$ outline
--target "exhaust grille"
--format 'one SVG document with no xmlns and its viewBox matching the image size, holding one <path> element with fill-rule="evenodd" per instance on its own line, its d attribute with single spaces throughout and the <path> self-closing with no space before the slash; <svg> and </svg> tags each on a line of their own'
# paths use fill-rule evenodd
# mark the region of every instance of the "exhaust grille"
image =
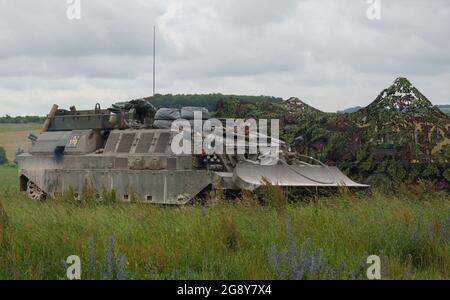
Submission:
<svg viewBox="0 0 450 300">
<path fill-rule="evenodd" d="M 129 153 L 131 149 L 136 134 L 134 133 L 123 133 L 117 151 L 117 153 Z"/>
<path fill-rule="evenodd" d="M 107 141 L 104 152 L 107 153 L 111 153 L 115 152 L 116 147 L 120 136 L 120 133 L 111 133 Z"/>
<path fill-rule="evenodd" d="M 154 153 L 159 154 L 164 154 L 169 143 L 170 137 L 170 133 L 164 132 L 159 135 L 159 137 L 157 143 L 155 147 Z"/>
<path fill-rule="evenodd" d="M 144 154 L 149 152 L 154 137 L 154 133 L 143 133 L 140 135 L 140 139 L 136 148 L 135 153 L 140 154 Z"/>
</svg>

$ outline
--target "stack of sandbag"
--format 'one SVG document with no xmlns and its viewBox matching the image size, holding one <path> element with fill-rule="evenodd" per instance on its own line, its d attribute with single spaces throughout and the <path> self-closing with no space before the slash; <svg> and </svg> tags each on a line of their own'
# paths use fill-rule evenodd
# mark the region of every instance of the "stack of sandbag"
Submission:
<svg viewBox="0 0 450 300">
<path fill-rule="evenodd" d="M 170 129 L 173 121 L 181 119 L 188 120 L 191 124 L 192 129 L 194 125 L 194 112 L 201 112 L 201 116 L 202 120 L 206 120 L 210 118 L 209 112 L 206 108 L 198 107 L 183 107 L 181 110 L 173 108 L 162 108 L 157 111 L 155 115 L 155 118 L 153 126 L 159 129 Z"/>
<path fill-rule="evenodd" d="M 172 122 L 176 120 L 181 119 L 181 114 L 179 109 L 167 108 L 162 108 L 156 111 L 153 127 L 160 129 L 170 129 L 171 127 Z"/>
<path fill-rule="evenodd" d="M 208 109 L 201 107 L 183 107 L 181 110 L 181 118 L 187 120 L 194 120 L 194 113 L 196 112 L 200 112 L 202 120 L 205 120 L 210 119 L 210 115 Z"/>
</svg>

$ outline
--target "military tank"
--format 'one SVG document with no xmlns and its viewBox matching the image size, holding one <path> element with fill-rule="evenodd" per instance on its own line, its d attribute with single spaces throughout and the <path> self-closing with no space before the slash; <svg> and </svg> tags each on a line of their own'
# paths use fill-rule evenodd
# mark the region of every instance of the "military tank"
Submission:
<svg viewBox="0 0 450 300">
<path fill-rule="evenodd" d="M 27 193 L 31 199 L 40 200 L 61 195 L 70 190 L 79 198 L 84 188 L 92 189 L 100 199 L 105 191 L 114 192 L 117 198 L 127 202 L 136 199 L 145 202 L 159 204 L 181 205 L 186 204 L 206 190 L 245 190 L 254 191 L 264 184 L 268 184 L 293 187 L 367 187 L 353 181 L 335 167 L 327 166 L 314 159 L 291 152 L 287 144 L 277 139 L 279 150 L 274 157 L 268 157 L 266 152 L 248 153 L 249 146 L 248 137 L 242 151 L 237 151 L 239 146 L 233 143 L 235 150 L 232 154 L 208 154 L 203 151 L 198 154 L 175 154 L 171 146 L 174 137 L 180 134 L 170 126 L 178 119 L 186 119 L 192 123 L 194 110 L 201 112 L 203 122 L 210 119 L 209 113 L 205 108 L 157 109 L 146 100 L 136 100 L 131 102 L 119 103 L 107 109 L 102 109 L 98 103 L 93 110 L 61 109 L 54 105 L 48 115 L 40 134 L 30 137 L 33 145 L 29 151 L 18 155 L 17 160 L 19 171 L 20 190 Z M 238 133 L 232 128 L 231 138 L 233 142 Z M 202 133 L 192 130 L 189 138 Z"/>
</svg>

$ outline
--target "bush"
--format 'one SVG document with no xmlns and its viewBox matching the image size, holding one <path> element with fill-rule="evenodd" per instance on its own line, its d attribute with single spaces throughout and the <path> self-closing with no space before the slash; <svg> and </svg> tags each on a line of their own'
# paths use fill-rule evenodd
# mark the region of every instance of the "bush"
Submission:
<svg viewBox="0 0 450 300">
<path fill-rule="evenodd" d="M 435 164 L 429 164 L 427 168 L 422 172 L 422 177 L 428 179 L 434 178 L 439 176 L 440 172 L 438 168 Z"/>
<path fill-rule="evenodd" d="M 219 226 L 219 235 L 221 239 L 224 246 L 229 250 L 236 250 L 239 244 L 240 237 L 240 233 L 239 228 L 232 216 L 228 215 L 223 215 L 220 220 Z"/>
<path fill-rule="evenodd" d="M 444 178 L 449 182 L 450 182 L 450 168 L 448 169 L 446 169 L 443 173 Z"/>
<path fill-rule="evenodd" d="M 288 199 L 285 191 L 282 186 L 273 185 L 265 178 L 263 178 L 261 188 L 260 186 L 259 192 L 261 196 L 263 204 L 272 207 L 276 208 L 277 210 L 281 210 L 285 208 L 288 202 Z"/>
<path fill-rule="evenodd" d="M 0 146 L 0 165 L 4 164 L 8 162 L 6 155 L 6 152 L 4 148 Z"/>
</svg>

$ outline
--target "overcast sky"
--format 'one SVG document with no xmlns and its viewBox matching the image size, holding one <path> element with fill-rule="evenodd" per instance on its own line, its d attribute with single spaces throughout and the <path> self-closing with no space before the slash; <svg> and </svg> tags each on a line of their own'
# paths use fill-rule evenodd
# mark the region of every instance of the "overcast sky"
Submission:
<svg viewBox="0 0 450 300">
<path fill-rule="evenodd" d="M 105 107 L 114 102 L 152 95 L 152 58 L 153 24 L 157 24 L 157 92 L 162 94 L 171 93 L 213 93 L 279 96 L 285 98 L 294 96 L 324 111 L 332 111 L 358 105 L 367 105 L 398 76 L 406 76 L 435 104 L 450 104 L 450 0 L 381 0 L 381 19 L 370 21 L 367 15 L 369 4 L 364 0 L 175 0 L 81 0 L 81 19 L 69 20 L 67 12 L 70 0 L 0 0 L 0 115 L 46 114 L 54 102 L 65 108 L 73 104 L 80 108 L 90 109 L 98 101 Z"/>
</svg>

